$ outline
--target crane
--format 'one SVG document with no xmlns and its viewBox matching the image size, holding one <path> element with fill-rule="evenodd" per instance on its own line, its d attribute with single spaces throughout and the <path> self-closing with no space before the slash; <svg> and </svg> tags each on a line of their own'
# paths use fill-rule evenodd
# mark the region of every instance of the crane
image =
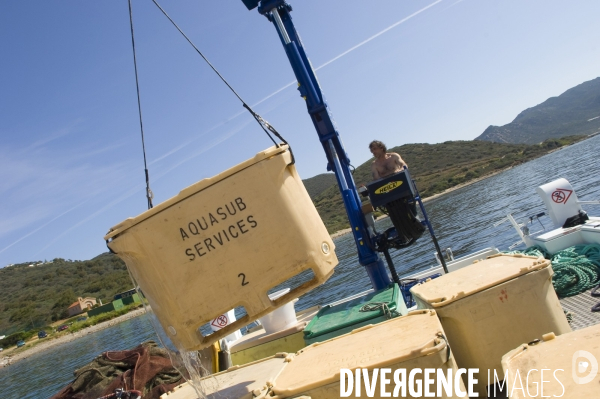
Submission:
<svg viewBox="0 0 600 399">
<path fill-rule="evenodd" d="M 327 170 L 334 172 L 358 251 L 359 263 L 365 267 L 373 288 L 377 291 L 389 287 L 391 281 L 384 264 L 378 253 L 383 251 L 394 280 L 399 282 L 389 254 L 389 248 L 399 248 L 404 246 L 400 241 L 397 227 L 389 229 L 384 233 L 376 233 L 369 225 L 363 213 L 360 195 L 352 176 L 350 160 L 345 150 L 336 125 L 310 62 L 305 52 L 304 47 L 294 26 L 291 15 L 292 7 L 284 0 L 242 0 L 248 11 L 258 7 L 258 12 L 266 17 L 275 27 L 298 82 L 298 87 L 301 97 L 305 99 L 307 109 L 327 158 Z M 447 273 L 445 262 L 420 197 L 406 168 L 401 177 L 405 183 L 403 189 L 408 189 L 412 201 L 419 203 L 425 219 L 423 224 L 427 226 L 432 237 L 443 266 Z M 396 190 L 397 194 L 403 190 Z"/>
</svg>

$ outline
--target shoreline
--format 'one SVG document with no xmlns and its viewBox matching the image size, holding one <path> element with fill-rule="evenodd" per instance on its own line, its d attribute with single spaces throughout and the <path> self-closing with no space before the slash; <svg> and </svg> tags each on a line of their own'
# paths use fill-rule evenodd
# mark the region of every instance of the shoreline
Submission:
<svg viewBox="0 0 600 399">
<path fill-rule="evenodd" d="M 0 369 L 7 366 L 53 347 L 68 343 L 81 337 L 113 326 L 122 322 L 146 313 L 146 308 L 140 308 L 118 317 L 81 330 L 75 333 L 70 333 L 57 338 L 51 339 L 19 352 L 15 355 L 11 355 L 15 349 L 10 349 L 7 355 L 0 353 Z M 451 187 L 441 192 L 425 198 L 423 198 L 423 203 L 433 200 L 452 192 L 512 169 L 515 166 L 508 167 Z M 348 228 L 331 233 L 330 238 L 334 239 L 352 232 L 352 228 Z M 564 146 L 548 151 L 545 155 L 555 152 L 564 148 Z M 383 215 L 376 219 L 379 220 L 389 216 Z M 591 134 L 588 138 L 595 136 Z"/>
<path fill-rule="evenodd" d="M 449 188 L 441 192 L 428 197 L 422 199 L 423 203 L 436 199 L 442 196 L 465 187 L 486 179 L 494 176 L 501 173 L 509 170 L 513 168 L 513 165 L 504 169 L 499 170 L 491 173 L 457 185 Z M 345 228 L 347 229 L 339 230 L 329 235 L 333 239 L 340 237 L 349 233 L 353 230 L 350 228 Z M 383 219 L 388 217 L 387 215 L 383 215 L 376 219 L 377 220 Z M 557 150 L 555 150 L 549 152 L 553 152 Z"/>
<path fill-rule="evenodd" d="M 146 313 L 145 308 L 141 308 L 107 321 L 102 322 L 73 333 L 66 334 L 57 338 L 53 338 L 26 349 L 15 354 L 1 355 L 0 360 L 0 368 L 6 367 L 20 360 L 25 359 L 31 356 L 49 349 L 75 340 L 83 336 L 97 332 L 122 322 Z"/>
<path fill-rule="evenodd" d="M 509 170 L 516 166 L 523 165 L 521 164 L 513 166 L 509 166 L 503 169 L 492 172 L 488 174 L 457 185 L 449 188 L 441 192 L 422 199 L 423 203 L 433 200 L 451 192 L 458 190 L 462 188 L 473 184 Z M 598 132 L 588 135 L 584 138 L 574 142 L 549 150 L 544 154 L 540 155 L 525 162 L 526 163 L 537 158 L 542 157 L 555 152 L 590 139 L 600 134 L 600 130 Z M 339 230 L 329 235 L 332 239 L 351 233 L 352 229 L 348 228 L 346 229 Z M 388 217 L 386 214 L 376 219 L 378 220 Z"/>
</svg>

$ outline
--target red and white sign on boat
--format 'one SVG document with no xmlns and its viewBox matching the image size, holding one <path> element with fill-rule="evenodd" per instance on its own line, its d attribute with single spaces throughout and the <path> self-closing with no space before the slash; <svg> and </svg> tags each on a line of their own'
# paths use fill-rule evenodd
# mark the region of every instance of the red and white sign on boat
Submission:
<svg viewBox="0 0 600 399">
<path fill-rule="evenodd" d="M 566 204 L 570 197 L 573 192 L 573 190 L 558 188 L 553 192 L 551 197 L 554 202 L 557 203 L 562 204 Z"/>
<path fill-rule="evenodd" d="M 538 187 L 536 190 L 544 202 L 548 211 L 549 215 L 553 221 L 555 228 L 562 227 L 568 218 L 578 214 L 582 209 L 578 201 L 577 195 L 574 191 L 570 183 L 564 177 Z"/>
</svg>

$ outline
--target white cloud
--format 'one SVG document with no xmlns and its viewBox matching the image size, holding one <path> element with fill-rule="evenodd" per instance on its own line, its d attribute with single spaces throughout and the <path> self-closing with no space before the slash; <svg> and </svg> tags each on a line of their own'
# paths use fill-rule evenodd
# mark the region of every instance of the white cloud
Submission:
<svg viewBox="0 0 600 399">
<path fill-rule="evenodd" d="M 80 126 L 83 121 L 82 117 L 73 121 L 66 127 L 61 128 L 53 132 L 45 133 L 42 139 L 36 141 L 30 145 L 29 150 L 35 148 L 39 148 L 52 141 L 59 139 L 68 135 L 74 132 L 79 124 Z"/>
<path fill-rule="evenodd" d="M 85 201 L 67 210 L 43 224 L 35 229 L 22 236 L 5 247 L 0 250 L 0 254 L 14 245 L 32 235 L 41 230 L 51 223 L 68 213 L 82 205 L 87 201 Z M 22 218 L 18 222 L 23 223 L 24 222 Z M 3 233 L 0 231 L 0 235 Z M 4 225 L 4 220 L 3 223 Z"/>
<path fill-rule="evenodd" d="M 456 1 L 448 6 L 449 7 L 447 7 L 443 10 L 446 10 L 450 8 L 451 8 L 459 3 L 463 2 L 465 0 L 458 0 Z"/>
<path fill-rule="evenodd" d="M 444 0 L 438 0 L 421 9 L 406 17 L 391 25 L 347 50 L 316 68 L 315 70 L 318 70 L 336 61 L 346 55 L 361 47 L 366 44 L 394 28 L 407 21 L 430 8 L 443 1 Z"/>
<path fill-rule="evenodd" d="M 34 229 L 24 234 L 28 236 L 40 230 L 39 225 L 46 226 L 49 222 L 57 219 L 56 215 L 62 216 L 78 206 L 83 202 L 106 191 L 106 188 L 126 177 L 128 169 L 123 163 L 97 166 L 90 158 L 85 158 L 89 153 L 73 149 L 70 154 L 64 154 L 40 148 L 33 151 L 18 152 L 7 149 L 0 150 L 0 194 L 3 198 L 3 205 L 0 209 L 0 237 L 27 229 Z M 20 237 L 15 241 L 19 241 L 24 237 Z M 82 157 L 87 161 L 81 162 Z"/>
</svg>

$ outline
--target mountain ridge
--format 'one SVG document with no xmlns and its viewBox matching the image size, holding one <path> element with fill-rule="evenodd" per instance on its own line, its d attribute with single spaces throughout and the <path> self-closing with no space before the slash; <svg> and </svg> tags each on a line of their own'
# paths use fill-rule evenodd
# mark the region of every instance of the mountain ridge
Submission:
<svg viewBox="0 0 600 399">
<path fill-rule="evenodd" d="M 474 139 L 478 140 L 505 143 L 518 143 L 533 144 L 542 142 L 547 139 L 575 135 L 590 135 L 600 131 L 600 76 L 571 88 L 558 96 L 549 98 L 540 104 L 526 109 L 519 113 L 513 121 L 503 126 L 490 125 L 482 134 Z"/>
</svg>

